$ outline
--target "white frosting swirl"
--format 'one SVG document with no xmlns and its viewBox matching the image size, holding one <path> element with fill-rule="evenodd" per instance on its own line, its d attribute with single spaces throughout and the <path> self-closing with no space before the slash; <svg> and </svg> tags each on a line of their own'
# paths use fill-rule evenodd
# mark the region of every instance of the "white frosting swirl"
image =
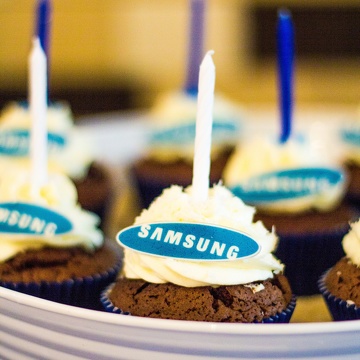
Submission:
<svg viewBox="0 0 360 360">
<path fill-rule="evenodd" d="M 264 280 L 283 270 L 283 265 L 272 255 L 277 243 L 277 238 L 274 232 L 270 232 L 259 222 L 253 223 L 254 208 L 246 205 L 238 198 L 233 196 L 229 190 L 220 185 L 215 185 L 209 192 L 208 199 L 203 203 L 194 203 L 191 195 L 192 187 L 188 187 L 184 190 L 178 186 L 172 186 L 164 191 L 151 205 L 148 209 L 143 211 L 135 220 L 135 225 L 152 222 L 172 221 L 179 222 L 195 222 L 212 224 L 227 227 L 246 233 L 260 245 L 261 249 L 254 257 L 229 261 L 190 261 L 159 257 L 140 253 L 130 249 L 125 249 L 125 256 L 123 274 L 128 278 L 136 279 L 140 278 L 146 281 L 154 283 L 161 283 L 170 282 L 181 286 L 190 287 L 210 285 L 226 285 L 245 284 Z"/>
<path fill-rule="evenodd" d="M 77 203 L 77 192 L 72 182 L 66 176 L 59 174 L 50 174 L 48 182 L 37 191 L 32 190 L 30 179 L 30 172 L 15 167 L 7 169 L 7 174 L 1 179 L 0 186 L 0 202 L 22 202 L 44 206 L 66 217 L 72 222 L 73 228 L 72 232 L 64 235 L 48 236 L 33 236 L 0 234 L 0 261 L 5 261 L 18 253 L 31 249 L 38 249 L 45 246 L 60 247 L 77 246 L 81 246 L 90 251 L 103 245 L 103 234 L 97 227 L 99 223 L 99 219 L 97 215 L 83 210 Z"/>
<path fill-rule="evenodd" d="M 357 221 L 351 224 L 351 228 L 349 232 L 344 236 L 342 243 L 343 248 L 346 255 L 351 260 L 354 265 L 360 266 L 360 220 Z"/>
<path fill-rule="evenodd" d="M 246 182 L 249 178 L 271 172 L 276 171 L 300 168 L 323 167 L 334 168 L 336 164 L 328 157 L 309 143 L 303 139 L 290 138 L 286 143 L 282 144 L 278 141 L 274 139 L 260 137 L 256 137 L 250 140 L 245 141 L 239 145 L 230 158 L 224 170 L 223 177 L 225 185 L 231 188 L 239 184 Z M 326 190 L 326 193 L 318 193 L 304 197 L 287 200 L 283 200 L 265 204 L 257 204 L 257 208 L 269 212 L 299 212 L 306 211 L 310 209 L 317 209 L 323 211 L 329 210 L 337 206 L 344 194 L 347 183 L 343 182 L 338 185 Z"/>
<path fill-rule="evenodd" d="M 153 130 L 156 131 L 169 129 L 178 126 L 195 124 L 197 111 L 197 97 L 186 93 L 185 91 L 175 91 L 164 95 L 157 100 L 150 114 L 152 121 Z M 188 143 L 154 144 L 150 144 L 148 151 L 150 157 L 162 162 L 172 162 L 181 159 L 192 162 L 194 154 L 194 142 L 191 138 Z M 231 102 L 219 94 L 215 94 L 213 112 L 214 123 L 230 122 L 239 130 L 245 113 L 241 107 Z M 239 132 L 237 131 L 232 135 L 228 134 L 223 137 L 219 137 L 213 136 L 212 143 L 212 157 L 215 157 L 225 148 L 235 144 L 239 139 Z"/>
<path fill-rule="evenodd" d="M 49 153 L 49 170 L 61 172 L 75 179 L 85 176 L 88 168 L 94 156 L 93 152 L 90 147 L 90 142 L 85 138 L 84 134 L 78 131 L 74 126 L 70 108 L 64 103 L 58 103 L 48 107 L 47 114 L 47 121 L 48 131 L 66 138 L 66 146 L 60 149 L 52 149 Z M 5 107 L 0 118 L 0 131 L 17 130 L 26 130 L 31 131 L 31 127 L 32 123 L 30 113 L 27 107 L 14 102 Z M 6 167 L 9 162 L 13 163 L 15 162 L 24 167 L 29 169 L 29 156 L 8 156 L 2 155 L 0 158 L 0 168 Z"/>
</svg>

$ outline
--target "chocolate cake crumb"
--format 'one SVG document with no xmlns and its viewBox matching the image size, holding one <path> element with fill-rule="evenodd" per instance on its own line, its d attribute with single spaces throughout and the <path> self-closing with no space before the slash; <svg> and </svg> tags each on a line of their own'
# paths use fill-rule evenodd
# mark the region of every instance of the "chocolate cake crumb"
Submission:
<svg viewBox="0 0 360 360">
<path fill-rule="evenodd" d="M 123 278 L 119 278 L 109 296 L 111 303 L 123 311 L 135 316 L 170 319 L 221 322 L 238 322 L 247 323 L 260 322 L 265 318 L 275 315 L 284 310 L 290 301 L 292 295 L 290 287 L 284 275 L 279 275 L 274 278 L 261 282 L 264 287 L 261 291 L 254 292 L 246 285 L 239 285 L 212 287 L 211 286 L 188 288 L 169 283 L 161 284 L 153 284 L 140 280 L 135 280 Z"/>
<path fill-rule="evenodd" d="M 107 239 L 101 248 L 93 252 L 88 252 L 79 247 L 71 248 L 53 248 L 47 247 L 37 250 L 31 250 L 21 253 L 10 259 L 0 264 L 0 282 L 25 282 L 23 283 L 46 281 L 61 281 L 103 273 L 112 266 L 116 265 L 120 260 L 121 255 L 117 244 L 113 241 Z"/>
<path fill-rule="evenodd" d="M 343 300 L 348 301 L 353 301 L 357 307 L 360 307 L 360 268 L 352 263 L 348 258 L 344 257 L 344 258 L 334 265 L 326 276 L 325 283 L 330 293 Z"/>
<path fill-rule="evenodd" d="M 350 227 L 349 222 L 358 218 L 359 216 L 359 211 L 348 205 L 347 203 L 343 202 L 337 208 L 332 211 L 327 212 L 315 211 L 311 211 L 298 214 L 298 212 L 295 217 L 293 213 L 285 214 L 269 214 L 259 211 L 255 214 L 254 221 L 262 221 L 266 228 L 270 229 L 275 225 L 275 231 L 280 237 L 286 235 L 298 234 L 304 237 L 316 233 L 332 233 L 337 230 L 342 229 L 346 229 L 343 231 L 348 231 Z"/>
</svg>

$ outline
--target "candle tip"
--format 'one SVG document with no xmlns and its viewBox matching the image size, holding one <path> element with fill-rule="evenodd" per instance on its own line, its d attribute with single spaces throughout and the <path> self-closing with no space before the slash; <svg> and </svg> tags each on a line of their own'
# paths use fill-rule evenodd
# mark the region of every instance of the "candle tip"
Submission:
<svg viewBox="0 0 360 360">
<path fill-rule="evenodd" d="M 291 11 L 289 9 L 285 8 L 280 8 L 278 11 L 278 17 L 284 19 L 291 18 Z"/>
</svg>

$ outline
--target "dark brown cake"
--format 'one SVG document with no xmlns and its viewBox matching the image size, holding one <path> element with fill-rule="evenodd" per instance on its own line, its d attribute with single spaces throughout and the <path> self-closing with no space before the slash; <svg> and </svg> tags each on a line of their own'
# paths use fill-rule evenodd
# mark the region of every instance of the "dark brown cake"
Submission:
<svg viewBox="0 0 360 360">
<path fill-rule="evenodd" d="M 350 300 L 355 303 L 356 307 L 360 307 L 360 268 L 353 264 L 351 262 L 348 258 L 344 257 L 330 269 L 325 279 L 325 284 L 329 292 L 336 297 L 346 301 Z"/>
<path fill-rule="evenodd" d="M 79 203 L 83 209 L 90 211 L 98 215 L 102 221 L 104 218 L 108 203 L 111 197 L 112 189 L 111 179 L 109 174 L 105 167 L 94 161 L 90 166 L 85 177 L 81 179 L 77 179 L 73 180 L 77 190 Z"/>
<path fill-rule="evenodd" d="M 113 240 L 105 240 L 104 245 L 94 252 L 87 252 L 79 247 L 75 248 L 55 249 L 47 247 L 42 249 L 28 251 L 18 254 L 13 258 L 0 264 L 0 286 L 33 296 L 69 305 L 96 310 L 104 310 L 100 300 L 100 294 L 104 288 L 114 281 L 121 265 L 122 252 Z"/>
<path fill-rule="evenodd" d="M 154 199 L 161 194 L 164 189 L 172 185 L 179 185 L 184 187 L 188 186 L 192 183 L 193 171 L 193 164 L 183 160 L 179 160 L 175 162 L 162 163 L 150 158 L 143 158 L 135 162 L 132 168 L 132 173 L 138 188 L 141 201 L 142 201 L 141 207 L 147 208 Z M 222 173 L 226 163 L 233 149 L 229 148 L 211 162 L 210 179 L 210 185 L 218 183 L 222 176 Z"/>
<path fill-rule="evenodd" d="M 33 250 L 18 254 L 13 258 L 3 263 L 0 263 L 0 281 L 4 282 L 25 283 L 33 282 L 38 283 L 42 281 L 59 282 L 70 279 L 81 278 L 106 272 L 109 268 L 114 267 L 120 262 L 121 254 L 119 246 L 113 240 L 105 240 L 104 245 L 99 249 L 94 252 L 90 253 L 79 247 L 69 248 L 52 248 L 48 247 L 38 250 Z"/>
<path fill-rule="evenodd" d="M 279 275 L 274 278 L 261 282 L 264 286 L 263 290 L 254 293 L 250 287 L 242 285 L 211 287 L 212 286 L 191 288 L 183 287 L 169 283 L 161 284 L 151 284 L 141 280 L 131 280 L 123 278 L 119 278 L 109 295 L 109 299 L 113 305 L 125 312 L 132 313 L 130 315 L 154 318 L 200 321 L 223 322 L 237 322 L 248 323 L 259 322 L 284 310 L 291 300 L 292 294 L 288 281 L 283 275 Z"/>
<path fill-rule="evenodd" d="M 334 210 L 329 212 L 324 212 L 314 211 L 296 214 L 267 214 L 258 210 L 255 216 L 255 220 L 261 220 L 268 229 L 271 229 L 274 225 L 277 235 L 293 235 L 300 234 L 301 236 L 305 236 L 312 234 L 333 232 L 340 228 L 346 228 L 347 232 L 349 229 L 349 222 L 359 218 L 359 212 L 352 207 L 345 203 L 343 203 Z"/>
</svg>

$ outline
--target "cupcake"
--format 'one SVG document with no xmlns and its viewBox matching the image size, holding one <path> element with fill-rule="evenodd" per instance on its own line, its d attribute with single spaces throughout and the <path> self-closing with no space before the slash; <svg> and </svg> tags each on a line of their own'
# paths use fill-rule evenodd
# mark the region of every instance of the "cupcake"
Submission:
<svg viewBox="0 0 360 360">
<path fill-rule="evenodd" d="M 0 286 L 38 297 L 66 304 L 94 309 L 101 309 L 99 299 L 100 293 L 109 283 L 113 282 L 119 269 L 121 260 L 121 252 L 115 242 L 104 238 L 103 233 L 97 228 L 99 220 L 98 216 L 82 209 L 77 202 L 77 195 L 75 187 L 69 179 L 60 173 L 49 174 L 48 180 L 38 188 L 33 186 L 30 172 L 13 166 L 0 181 Z"/>
<path fill-rule="evenodd" d="M 349 229 L 349 222 L 358 217 L 358 212 L 343 200 L 346 189 L 346 175 L 342 168 L 321 152 L 321 147 L 315 148 L 311 142 L 303 137 L 294 137 L 282 144 L 277 140 L 269 138 L 254 138 L 243 143 L 240 148 L 236 150 L 226 166 L 223 177 L 225 183 L 236 195 L 257 208 L 256 219 L 262 221 L 266 227 L 270 229 L 274 226 L 279 238 L 279 244 L 275 254 L 286 266 L 286 274 L 289 279 L 294 293 L 298 295 L 310 295 L 318 293 L 317 280 L 321 274 L 344 255 L 341 243 L 342 238 Z M 331 251 L 324 251 L 325 248 L 331 248 Z"/>
<path fill-rule="evenodd" d="M 93 160 L 95 155 L 90 143 L 78 129 L 74 126 L 72 114 L 69 106 L 64 103 L 55 103 L 48 107 L 47 114 L 48 138 L 49 146 L 48 150 L 49 166 L 50 171 L 57 171 L 65 174 L 73 180 L 78 192 L 78 200 L 83 208 L 97 214 L 103 220 L 111 194 L 111 180 L 107 168 Z M 29 148 L 31 123 L 31 117 L 26 103 L 19 103 L 13 102 L 4 108 L 0 119 L 0 167 L 4 168 L 15 162 L 21 166 L 29 166 Z"/>
<path fill-rule="evenodd" d="M 222 185 L 216 185 L 209 189 L 209 196 L 205 202 L 197 203 L 193 201 L 193 185 L 186 188 L 174 185 L 167 189 L 146 209 L 136 218 L 133 226 L 125 229 L 119 233 L 117 239 L 124 247 L 124 266 L 116 282 L 105 291 L 102 297 L 103 304 L 108 311 L 135 316 L 166 319 L 220 322 L 258 323 L 265 322 L 289 322 L 295 303 L 289 283 L 283 273 L 283 266 L 271 253 L 276 246 L 277 238 L 274 232 L 269 232 L 260 221 L 253 222 L 254 208 L 246 205 Z"/>
<path fill-rule="evenodd" d="M 141 202 L 141 207 L 147 208 L 155 197 L 159 196 L 163 190 L 173 184 L 185 187 L 191 184 L 193 167 L 194 145 L 197 104 L 197 95 L 181 91 L 168 94 L 160 98 L 154 106 L 150 114 L 150 134 L 147 147 L 143 156 L 135 162 L 131 168 L 131 173 L 136 184 Z M 234 147 L 235 143 L 239 141 L 243 111 L 239 106 L 235 105 L 220 95 L 216 95 L 214 103 L 214 118 L 213 122 L 210 182 L 215 184 L 220 180 L 223 169 Z"/>
<path fill-rule="evenodd" d="M 335 321 L 360 319 L 360 245 L 360 221 L 352 222 L 350 231 L 344 236 L 342 244 L 346 255 L 341 259 L 332 267 L 323 274 L 319 280 L 318 285 L 332 316 Z"/>
</svg>

